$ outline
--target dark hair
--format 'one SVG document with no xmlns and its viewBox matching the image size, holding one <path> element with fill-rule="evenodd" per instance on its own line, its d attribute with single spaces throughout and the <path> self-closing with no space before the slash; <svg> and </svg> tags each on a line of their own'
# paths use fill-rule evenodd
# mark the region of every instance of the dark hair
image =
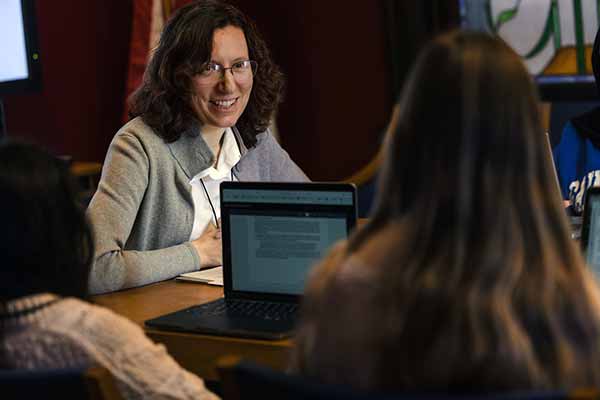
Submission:
<svg viewBox="0 0 600 400">
<path fill-rule="evenodd" d="M 279 67 L 273 62 L 266 44 L 260 35 L 254 23 L 233 6 L 214 0 L 196 1 L 177 10 L 167 23 L 162 33 L 158 46 L 154 52 L 145 72 L 142 85 L 132 94 L 130 117 L 140 116 L 160 136 L 167 142 L 176 141 L 182 133 L 201 123 L 191 105 L 192 92 L 192 78 L 203 64 L 211 60 L 213 31 L 233 25 L 243 30 L 248 46 L 250 59 L 259 63 L 248 104 L 236 124 L 247 147 L 255 146 L 257 134 L 267 129 L 271 119 L 282 98 L 283 93 L 284 79 Z"/>
<path fill-rule="evenodd" d="M 569 234 L 567 223 L 547 159 L 536 94 L 528 72 L 519 58 L 503 41 L 483 33 L 451 32 L 435 39 L 420 55 L 403 90 L 397 126 L 391 127 L 373 218 L 352 237 L 337 264 L 359 269 L 361 259 L 370 264 L 356 274 L 372 273 L 372 277 L 360 286 L 322 267 L 308 285 L 304 319 L 297 336 L 299 369 L 317 378 L 374 389 L 435 390 L 453 391 L 568 388 L 600 384 L 600 315 L 598 288 Z"/>
<path fill-rule="evenodd" d="M 12 142 L 0 144 L 0 222 L 0 253 L 2 260 L 0 270 L 0 281 L 2 285 L 0 303 L 16 298 L 37 293 L 49 292 L 64 296 L 87 297 L 88 279 L 93 250 L 90 230 L 86 222 L 83 210 L 76 197 L 76 187 L 65 162 L 52 156 L 34 145 Z"/>
</svg>

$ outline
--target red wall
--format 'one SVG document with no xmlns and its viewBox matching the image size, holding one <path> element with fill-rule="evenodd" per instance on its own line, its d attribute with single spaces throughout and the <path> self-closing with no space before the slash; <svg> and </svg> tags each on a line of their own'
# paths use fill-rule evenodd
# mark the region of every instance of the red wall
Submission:
<svg viewBox="0 0 600 400">
<path fill-rule="evenodd" d="M 93 1 L 54 0 L 50 1 L 37 1 L 37 17 L 42 69 L 43 89 L 40 93 L 8 96 L 4 99 L 8 134 L 25 138 L 46 146 L 54 153 L 72 155 L 75 160 L 102 160 L 109 142 L 121 123 L 131 20 L 131 0 L 97 0 Z"/>
<path fill-rule="evenodd" d="M 368 0 L 313 0 L 291 1 L 269 0 L 235 0 L 236 4 L 255 20 L 268 41 L 274 57 L 287 76 L 287 93 L 277 118 L 282 144 L 313 180 L 339 180 L 351 175 L 366 164 L 376 154 L 392 105 L 390 66 L 386 51 L 383 12 L 380 1 Z"/>
</svg>

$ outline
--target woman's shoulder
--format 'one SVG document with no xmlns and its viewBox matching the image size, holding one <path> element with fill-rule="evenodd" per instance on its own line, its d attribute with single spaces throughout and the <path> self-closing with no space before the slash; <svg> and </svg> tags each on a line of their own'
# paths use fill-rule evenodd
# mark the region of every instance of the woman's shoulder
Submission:
<svg viewBox="0 0 600 400">
<path fill-rule="evenodd" d="M 107 342 L 107 340 L 128 342 L 145 336 L 142 329 L 137 325 L 131 321 L 102 306 L 97 305 L 75 298 L 66 298 L 61 301 L 61 307 L 70 311 L 73 318 L 69 323 L 77 326 L 77 332 L 91 341 Z"/>
<path fill-rule="evenodd" d="M 202 380 L 182 369 L 168 354 L 164 345 L 154 343 L 147 337 L 140 326 L 104 307 L 67 297 L 64 301 L 65 306 L 79 310 L 78 325 L 67 333 L 87 354 L 89 359 L 101 365 L 111 371 L 120 390 L 125 393 L 125 397 L 154 398 L 166 396 L 170 398 L 204 398 L 215 399 L 214 395 L 206 390 Z"/>
<path fill-rule="evenodd" d="M 271 132 L 269 128 L 255 135 L 256 143 L 252 147 L 247 150 L 250 151 L 264 151 L 264 149 L 273 146 L 273 144 L 278 144 Z"/>
<path fill-rule="evenodd" d="M 233 131 L 239 145 L 240 145 L 241 157 L 240 162 L 237 167 L 239 173 L 239 168 L 244 171 L 249 170 L 256 172 L 262 169 L 267 169 L 271 162 L 272 156 L 275 152 L 273 147 L 278 145 L 268 129 L 260 133 L 255 136 L 256 141 L 251 147 L 241 138 L 243 137 L 240 131 L 237 127 L 233 127 Z M 251 179 L 245 179 L 248 180 L 262 180 L 257 177 L 252 175 Z"/>
<path fill-rule="evenodd" d="M 123 153 L 131 155 L 137 154 L 152 158 L 158 157 L 159 158 L 164 157 L 167 153 L 167 144 L 150 126 L 145 123 L 141 117 L 135 117 L 120 128 L 113 138 L 109 149 L 113 152 Z"/>
<path fill-rule="evenodd" d="M 31 332 L 38 332 L 50 337 L 59 338 L 64 345 L 74 349 L 86 349 L 87 353 L 105 352 L 101 349 L 115 349 L 126 344 L 134 344 L 141 340 L 144 341 L 145 336 L 141 328 L 134 323 L 106 308 L 92 304 L 77 298 L 60 298 L 38 311 L 30 318 L 33 322 Z"/>
<path fill-rule="evenodd" d="M 146 124 L 142 117 L 137 116 L 129 121 L 118 130 L 113 140 L 114 141 L 120 141 L 134 138 L 145 145 L 164 145 L 164 140 L 155 132 L 153 128 Z"/>
<path fill-rule="evenodd" d="M 280 181 L 285 182 L 297 181 L 301 182 L 309 180 L 305 173 L 295 164 L 287 152 L 282 147 L 275 138 L 270 130 L 266 130 L 256 135 L 256 144 L 251 148 L 244 152 L 240 162 L 238 172 L 242 169 L 258 170 L 258 180 Z"/>
<path fill-rule="evenodd" d="M 364 244 L 355 250 L 348 249 L 349 243 L 345 240 L 337 243 L 313 270 L 311 278 L 312 284 L 320 287 L 335 282 L 347 287 L 353 284 L 361 284 L 372 281 L 381 271 L 381 267 L 386 264 L 393 250 L 398 244 L 397 237 L 404 230 L 397 224 L 389 224 L 365 240 Z"/>
<path fill-rule="evenodd" d="M 410 234 L 410 230 L 402 222 L 389 222 L 379 229 L 373 232 L 365 238 L 363 243 L 354 255 L 358 259 L 363 260 L 363 263 L 375 268 L 387 263 L 391 254 L 397 252 L 402 244 L 402 239 L 405 235 Z"/>
<path fill-rule="evenodd" d="M 152 351 L 156 345 L 146 336 L 142 328 L 130 320 L 104 307 L 73 298 L 67 298 L 62 301 L 64 309 L 72 313 L 72 317 L 63 321 L 64 322 L 55 328 L 62 331 L 75 343 L 79 343 L 80 347 L 85 348 L 92 358 L 105 357 L 118 359 L 125 358 L 132 354 L 138 354 L 145 351 Z"/>
<path fill-rule="evenodd" d="M 319 296 L 330 290 L 334 287 L 341 288 L 344 293 L 346 289 L 351 290 L 357 285 L 361 286 L 365 282 L 371 281 L 373 277 L 373 271 L 368 261 L 348 250 L 348 242 L 344 240 L 334 245 L 326 256 L 318 263 L 315 266 L 311 272 L 307 289 L 307 294 L 315 296 Z"/>
</svg>

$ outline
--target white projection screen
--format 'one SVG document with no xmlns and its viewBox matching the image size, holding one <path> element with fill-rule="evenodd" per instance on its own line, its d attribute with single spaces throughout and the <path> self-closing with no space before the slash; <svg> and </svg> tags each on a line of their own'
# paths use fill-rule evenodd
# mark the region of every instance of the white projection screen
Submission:
<svg viewBox="0 0 600 400">
<path fill-rule="evenodd" d="M 0 59 L 4 61 L 0 65 L 0 82 L 4 82 L 18 80 L 27 79 L 29 75 L 29 71 L 27 63 L 27 52 L 25 38 L 24 24 L 22 14 L 22 6 L 20 0 L 0 0 Z"/>
<path fill-rule="evenodd" d="M 8 93 L 16 93 L 38 89 L 40 85 L 39 76 L 39 53 L 37 47 L 37 34 L 34 1 L 30 0 L 0 0 L 0 95 Z"/>
</svg>

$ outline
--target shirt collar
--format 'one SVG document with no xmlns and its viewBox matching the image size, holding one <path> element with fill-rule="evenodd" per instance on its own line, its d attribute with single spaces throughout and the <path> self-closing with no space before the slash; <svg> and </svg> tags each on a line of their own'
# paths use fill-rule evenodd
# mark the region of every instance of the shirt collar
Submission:
<svg viewBox="0 0 600 400">
<path fill-rule="evenodd" d="M 224 133 L 219 156 L 217 160 L 216 167 L 211 166 L 201 171 L 193 177 L 191 181 L 194 181 L 208 176 L 212 179 L 221 179 L 228 175 L 233 167 L 238 163 L 241 157 L 241 153 L 237 141 L 231 128 L 227 128 Z"/>
<path fill-rule="evenodd" d="M 225 132 L 223 139 L 222 147 L 219 156 L 217 163 L 217 170 L 222 171 L 229 172 L 239 161 L 241 157 L 241 153 L 234 135 L 233 131 L 229 127 Z"/>
<path fill-rule="evenodd" d="M 173 157 L 189 179 L 193 178 L 200 172 L 210 167 L 214 161 L 214 156 L 201 135 L 201 124 L 195 124 L 188 130 L 182 133 L 179 139 L 174 142 L 166 143 Z M 239 150 L 242 158 L 249 150 L 245 145 L 238 129 L 233 126 L 227 129 L 232 131 Z"/>
</svg>

